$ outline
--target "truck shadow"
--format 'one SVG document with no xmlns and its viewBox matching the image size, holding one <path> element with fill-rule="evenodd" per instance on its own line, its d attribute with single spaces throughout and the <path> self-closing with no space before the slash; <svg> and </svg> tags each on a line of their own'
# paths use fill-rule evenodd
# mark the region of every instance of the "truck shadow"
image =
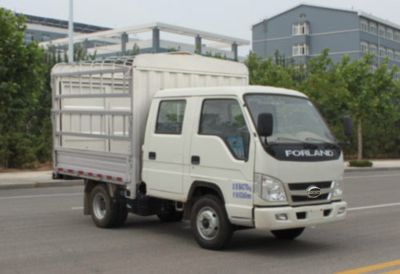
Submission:
<svg viewBox="0 0 400 274">
<path fill-rule="evenodd" d="M 121 229 L 131 231 L 135 231 L 140 230 L 144 232 L 149 232 L 149 234 L 155 233 L 158 235 L 164 235 L 168 237 L 176 237 L 178 242 L 180 238 L 181 239 L 193 239 L 191 232 L 190 223 L 186 221 L 178 222 L 162 222 L 156 217 L 148 217 L 130 216 L 125 225 Z"/>
<path fill-rule="evenodd" d="M 258 254 L 266 253 L 270 256 L 277 257 L 286 256 L 307 257 L 312 255 L 333 250 L 337 248 L 330 242 L 323 242 L 302 238 L 302 236 L 295 240 L 278 240 L 267 232 L 253 231 L 249 230 L 247 231 L 242 231 L 235 233 L 231 243 L 227 251 L 230 252 L 242 252 Z"/>
<path fill-rule="evenodd" d="M 334 252 L 337 248 L 341 248 L 329 240 L 323 242 L 301 236 L 296 240 L 279 240 L 275 238 L 267 232 L 258 231 L 250 229 L 246 230 L 236 231 L 233 236 L 231 243 L 223 252 L 253 253 L 259 255 L 266 255 L 275 257 L 292 255 L 298 257 L 307 257 L 311 255 L 323 252 Z M 175 223 L 162 223 L 155 217 L 138 217 L 130 217 L 125 225 L 121 230 L 130 231 L 135 231 L 140 230 L 146 233 L 152 234 L 163 235 L 163 237 L 173 238 L 175 243 L 185 245 L 190 241 L 194 248 L 198 248 L 197 244 L 194 239 L 191 230 L 190 223 L 186 221 Z"/>
</svg>

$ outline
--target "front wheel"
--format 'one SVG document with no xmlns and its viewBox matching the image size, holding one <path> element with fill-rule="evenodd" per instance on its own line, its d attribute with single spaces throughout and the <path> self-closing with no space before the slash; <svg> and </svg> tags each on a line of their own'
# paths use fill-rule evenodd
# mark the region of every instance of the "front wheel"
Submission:
<svg viewBox="0 0 400 274">
<path fill-rule="evenodd" d="M 200 198 L 194 203 L 191 214 L 191 223 L 192 231 L 197 242 L 202 248 L 216 250 L 223 249 L 229 242 L 232 236 L 233 228 L 227 216 L 224 206 L 219 198 L 214 195 L 207 195 Z"/>
<path fill-rule="evenodd" d="M 270 232 L 276 237 L 276 238 L 286 240 L 292 240 L 296 238 L 301 235 L 305 228 L 304 227 L 302 228 L 286 229 L 282 230 L 274 230 Z"/>
</svg>

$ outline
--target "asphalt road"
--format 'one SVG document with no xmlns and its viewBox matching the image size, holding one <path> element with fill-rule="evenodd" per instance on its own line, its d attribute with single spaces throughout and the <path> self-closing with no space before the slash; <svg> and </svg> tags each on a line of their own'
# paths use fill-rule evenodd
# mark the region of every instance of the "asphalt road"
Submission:
<svg viewBox="0 0 400 274">
<path fill-rule="evenodd" d="M 0 273 L 189 273 L 329 273 L 378 264 L 367 269 L 379 269 L 384 272 L 400 269 L 400 253 L 400 171 L 363 172 L 346 173 L 346 198 L 351 209 L 346 220 L 338 223 L 327 224 L 307 229 L 297 241 L 280 241 L 275 239 L 267 232 L 251 230 L 240 231 L 236 233 L 228 250 L 222 251 L 210 251 L 199 248 L 193 239 L 188 223 L 161 224 L 157 218 L 130 216 L 124 228 L 109 230 L 95 228 L 90 218 L 82 215 L 82 187 L 65 187 L 7 190 L 0 190 Z"/>
</svg>

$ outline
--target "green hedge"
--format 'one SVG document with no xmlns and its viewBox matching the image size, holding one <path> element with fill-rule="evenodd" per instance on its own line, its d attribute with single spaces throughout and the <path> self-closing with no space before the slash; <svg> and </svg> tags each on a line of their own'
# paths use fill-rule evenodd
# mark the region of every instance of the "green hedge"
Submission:
<svg viewBox="0 0 400 274">
<path fill-rule="evenodd" d="M 349 166 L 354 167 L 372 167 L 373 165 L 373 163 L 371 161 L 367 160 L 352 160 L 350 161 L 349 162 Z"/>
</svg>

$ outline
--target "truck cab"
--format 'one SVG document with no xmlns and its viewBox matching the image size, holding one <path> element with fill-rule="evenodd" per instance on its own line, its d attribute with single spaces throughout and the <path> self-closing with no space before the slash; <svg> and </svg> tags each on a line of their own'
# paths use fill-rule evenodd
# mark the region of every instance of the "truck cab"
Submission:
<svg viewBox="0 0 400 274">
<path fill-rule="evenodd" d="M 254 228 L 272 231 L 276 237 L 293 239 L 301 234 L 305 227 L 340 220 L 345 217 L 347 204 L 342 200 L 343 158 L 340 148 L 317 110 L 304 94 L 296 91 L 280 88 L 256 86 L 231 87 L 168 89 L 157 92 L 153 97 L 148 116 L 142 154 L 142 178 L 147 196 L 162 199 L 166 199 L 180 204 L 185 214 L 191 221 L 195 238 L 201 246 L 208 248 L 220 248 L 225 245 L 236 228 Z"/>
</svg>

